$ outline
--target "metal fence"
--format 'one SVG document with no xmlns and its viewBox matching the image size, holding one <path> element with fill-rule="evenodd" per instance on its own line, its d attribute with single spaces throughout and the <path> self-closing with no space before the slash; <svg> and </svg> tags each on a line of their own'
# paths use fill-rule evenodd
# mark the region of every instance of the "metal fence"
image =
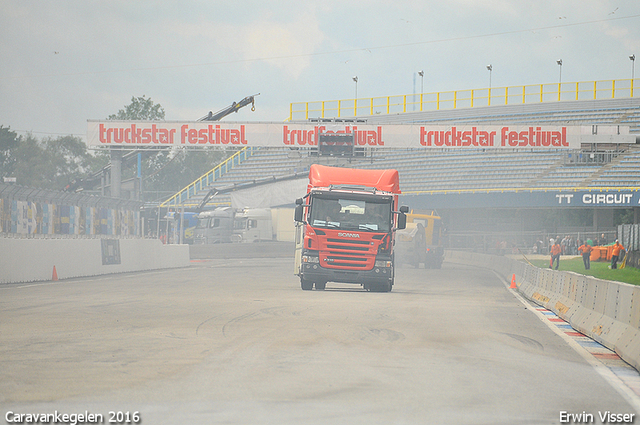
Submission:
<svg viewBox="0 0 640 425">
<path fill-rule="evenodd" d="M 0 183 L 0 234 L 4 236 L 44 238 L 49 237 L 137 237 L 141 235 L 140 222 L 140 209 L 142 205 L 141 201 L 110 198 L 85 194 L 48 190 Z"/>
<path fill-rule="evenodd" d="M 591 240 L 592 245 L 597 244 L 603 234 L 608 245 L 615 240 L 617 233 L 615 229 L 603 229 L 595 230 L 591 228 L 561 227 L 553 231 L 500 231 L 450 232 L 444 235 L 445 248 L 449 249 L 464 250 L 497 255 L 514 254 L 534 254 L 549 255 L 550 239 L 557 240 L 560 244 L 565 236 L 570 236 L 573 242 L 568 243 L 563 254 L 568 255 L 579 255 L 577 241 L 581 244 Z"/>
<path fill-rule="evenodd" d="M 289 120 L 306 120 L 312 118 L 343 117 L 352 117 L 382 114 L 390 114 L 479 107 L 488 106 L 526 104 L 572 100 L 593 100 L 623 98 L 631 98 L 640 96 L 640 79 L 622 79 L 618 80 L 610 80 L 541 84 L 451 91 L 364 98 L 290 103 Z"/>
<path fill-rule="evenodd" d="M 228 158 L 208 172 L 181 190 L 177 193 L 161 203 L 161 207 L 177 206 L 182 204 L 193 197 L 198 195 L 199 191 L 203 190 L 218 180 L 224 175 L 251 156 L 255 147 L 246 146 Z"/>
<path fill-rule="evenodd" d="M 618 239 L 621 244 L 629 251 L 640 251 L 640 224 L 629 224 L 625 225 L 618 225 Z"/>
</svg>

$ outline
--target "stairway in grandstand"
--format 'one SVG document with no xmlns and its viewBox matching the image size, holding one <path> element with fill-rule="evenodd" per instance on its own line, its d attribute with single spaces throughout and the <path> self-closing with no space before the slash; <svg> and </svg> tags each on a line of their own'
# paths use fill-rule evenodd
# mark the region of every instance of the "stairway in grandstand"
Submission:
<svg viewBox="0 0 640 425">
<path fill-rule="evenodd" d="M 523 188 L 542 189 L 574 188 L 637 187 L 640 182 L 640 145 L 630 145 L 625 152 L 605 152 L 609 147 L 588 151 L 545 151 L 506 149 L 498 150 L 467 149 L 463 150 L 431 149 L 380 149 L 368 152 L 367 158 L 319 158 L 310 154 L 306 148 L 244 148 L 242 156 L 225 162 L 181 191 L 162 205 L 183 204 L 188 207 L 196 207 L 212 187 L 217 189 L 306 172 L 310 164 L 316 162 L 332 165 L 369 169 L 395 168 L 399 171 L 402 193 L 463 190 L 511 190 Z M 640 98 L 629 98 L 497 106 L 370 116 L 361 118 L 371 124 L 398 123 L 452 124 L 573 125 L 629 125 L 631 133 L 640 136 Z M 219 195 L 209 202 L 208 207 L 231 204 L 229 195 Z M 292 201 L 299 194 L 292 194 Z"/>
<path fill-rule="evenodd" d="M 636 187 L 640 186 L 640 149 L 633 149 L 622 154 L 613 162 L 608 166 L 603 168 L 589 183 L 589 187 Z"/>
<path fill-rule="evenodd" d="M 187 208 L 194 208 L 198 206 L 212 189 L 228 189 L 260 181 L 268 180 L 298 173 L 308 171 L 309 163 L 307 156 L 301 156 L 299 152 L 288 148 L 274 149 L 255 147 L 246 147 L 235 154 L 164 202 L 161 207 L 183 205 Z M 219 206 L 230 205 L 230 196 L 228 193 L 215 196 L 206 203 L 208 208 Z"/>
</svg>

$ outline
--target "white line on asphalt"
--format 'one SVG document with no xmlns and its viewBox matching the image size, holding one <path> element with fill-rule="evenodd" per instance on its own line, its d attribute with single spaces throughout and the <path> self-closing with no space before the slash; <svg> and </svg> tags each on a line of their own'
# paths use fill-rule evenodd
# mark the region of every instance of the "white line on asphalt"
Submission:
<svg viewBox="0 0 640 425">
<path fill-rule="evenodd" d="M 578 342 L 566 334 L 551 322 L 527 300 L 516 291 L 509 288 L 510 284 L 497 273 L 494 270 L 493 273 L 502 281 L 505 286 L 527 309 L 531 311 L 556 334 L 561 337 L 564 341 L 587 361 L 624 399 L 640 414 L 640 397 L 630 388 L 609 368 L 578 343 Z"/>
</svg>

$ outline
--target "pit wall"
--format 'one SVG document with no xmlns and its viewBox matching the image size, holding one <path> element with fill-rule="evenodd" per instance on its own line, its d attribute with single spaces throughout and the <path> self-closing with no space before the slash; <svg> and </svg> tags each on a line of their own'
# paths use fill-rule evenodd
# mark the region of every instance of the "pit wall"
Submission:
<svg viewBox="0 0 640 425">
<path fill-rule="evenodd" d="M 598 279 L 574 273 L 534 267 L 520 261 L 498 256 L 458 251 L 446 251 L 445 261 L 482 267 L 494 270 L 509 283 L 515 274 L 517 291 L 529 300 L 550 310 L 566 321 L 576 330 L 614 351 L 625 361 L 640 371 L 640 287 L 628 284 Z"/>
<path fill-rule="evenodd" d="M 0 283 L 13 283 L 54 280 L 55 277 L 62 279 L 147 270 L 183 267 L 190 266 L 189 245 L 164 245 L 156 239 L 25 239 L 0 238 Z"/>
</svg>

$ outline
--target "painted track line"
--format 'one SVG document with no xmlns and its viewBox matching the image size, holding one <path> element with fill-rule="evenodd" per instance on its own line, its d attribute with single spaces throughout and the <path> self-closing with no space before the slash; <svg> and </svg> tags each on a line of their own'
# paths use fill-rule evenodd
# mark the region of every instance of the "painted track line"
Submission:
<svg viewBox="0 0 640 425">
<path fill-rule="evenodd" d="M 574 330 L 569 323 L 560 318 L 553 312 L 543 307 L 529 302 L 515 290 L 509 288 L 510 284 L 494 271 L 495 275 L 502 281 L 505 286 L 526 308 L 532 312 L 555 333 L 559 336 L 594 368 L 636 411 L 640 414 L 640 373 L 625 362 L 614 352 L 583 334 Z"/>
</svg>

